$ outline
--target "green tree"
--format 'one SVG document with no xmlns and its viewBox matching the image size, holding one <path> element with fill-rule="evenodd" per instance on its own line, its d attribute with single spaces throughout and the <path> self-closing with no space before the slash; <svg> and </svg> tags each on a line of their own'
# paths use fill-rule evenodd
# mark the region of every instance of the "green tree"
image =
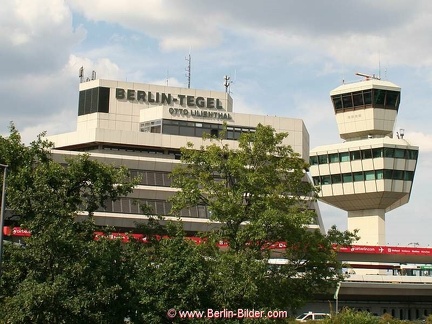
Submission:
<svg viewBox="0 0 432 324">
<path fill-rule="evenodd" d="M 182 149 L 182 165 L 173 171 L 173 185 L 180 189 L 172 199 L 174 213 L 178 213 L 184 208 L 195 206 L 206 206 L 210 212 L 210 219 L 220 223 L 220 228 L 210 234 L 210 240 L 224 240 L 228 242 L 229 248 L 228 252 L 216 250 L 213 257 L 216 262 L 212 278 L 221 284 L 216 285 L 213 297 L 214 307 L 230 307 L 234 309 L 253 306 L 260 309 L 295 308 L 312 298 L 315 293 L 324 291 L 335 286 L 338 281 L 342 280 L 341 265 L 337 260 L 332 244 L 350 244 L 356 237 L 354 233 L 340 232 L 333 227 L 326 236 L 315 230 L 308 229 L 305 225 L 312 224 L 317 215 L 309 208 L 311 200 L 315 199 L 317 191 L 307 179 L 306 170 L 308 165 L 290 146 L 282 144 L 283 140 L 289 134 L 276 132 L 271 127 L 258 125 L 255 132 L 242 134 L 238 142 L 238 148 L 234 148 L 220 139 L 213 139 L 209 145 L 196 148 L 191 144 Z M 285 259 L 286 265 L 268 265 L 267 261 L 272 256 Z M 271 245 L 284 242 L 288 248 L 277 251 L 270 249 Z"/>
<path fill-rule="evenodd" d="M 11 245 L 6 246 L 2 265 L 3 271 L 0 286 L 0 313 L 4 321 L 10 323 L 106 323 L 121 322 L 129 310 L 128 302 L 129 298 L 127 256 L 119 241 L 106 240 L 94 241 L 95 226 L 91 215 L 109 198 L 115 199 L 132 191 L 134 183 L 129 181 L 127 170 L 123 168 L 116 168 L 91 160 L 88 155 L 81 155 L 67 160 L 67 165 L 53 161 L 51 154 L 52 144 L 43 139 L 43 134 L 28 146 L 22 143 L 20 134 L 12 124 L 10 134 L 7 138 L 0 136 L 0 163 L 9 165 L 7 196 L 7 207 L 20 217 L 20 224 L 32 233 L 24 248 Z M 79 213 L 81 221 L 75 221 Z"/>
<path fill-rule="evenodd" d="M 132 254 L 134 258 L 130 265 L 134 268 L 131 280 L 132 289 L 136 292 L 131 302 L 135 311 L 131 313 L 130 319 L 135 323 L 168 323 L 189 322 L 187 318 L 181 319 L 179 311 L 190 311 L 211 308 L 210 296 L 213 289 L 209 276 L 211 264 L 205 257 L 205 251 L 206 247 L 185 239 L 181 225 L 170 223 L 167 227 L 167 237 L 151 240 L 150 244 L 131 244 L 128 249 L 136 249 Z"/>
</svg>

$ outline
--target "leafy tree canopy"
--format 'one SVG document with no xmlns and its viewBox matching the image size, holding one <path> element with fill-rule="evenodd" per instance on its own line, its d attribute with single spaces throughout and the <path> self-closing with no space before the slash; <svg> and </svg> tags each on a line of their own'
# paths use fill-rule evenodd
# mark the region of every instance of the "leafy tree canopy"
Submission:
<svg viewBox="0 0 432 324">
<path fill-rule="evenodd" d="M 336 259 L 332 244 L 350 244 L 356 237 L 354 233 L 340 232 L 334 227 L 326 235 L 307 227 L 314 222 L 316 215 L 309 205 L 316 197 L 317 190 L 307 179 L 305 171 L 309 166 L 290 146 L 282 144 L 288 133 L 277 133 L 269 126 L 258 125 L 255 132 L 241 134 L 237 149 L 222 140 L 213 138 L 209 145 L 196 148 L 191 144 L 182 149 L 182 165 L 173 172 L 173 186 L 181 189 L 172 199 L 174 212 L 179 213 L 183 208 L 200 205 L 208 207 L 211 221 L 220 222 L 220 228 L 210 234 L 210 239 L 227 241 L 229 246 L 228 252 L 216 251 L 216 263 L 219 267 L 214 279 L 224 282 L 231 281 L 235 287 L 227 288 L 225 284 L 220 284 L 221 289 L 227 289 L 214 294 L 220 307 L 231 306 L 245 307 L 246 304 L 264 307 L 297 307 L 314 294 L 335 286 L 342 278 L 340 274 L 341 265 Z M 267 266 L 266 262 L 271 257 L 286 259 L 286 265 Z M 277 242 L 284 242 L 287 246 L 286 250 L 273 251 L 267 248 Z M 248 287 L 242 290 L 240 286 L 246 282 Z"/>
</svg>

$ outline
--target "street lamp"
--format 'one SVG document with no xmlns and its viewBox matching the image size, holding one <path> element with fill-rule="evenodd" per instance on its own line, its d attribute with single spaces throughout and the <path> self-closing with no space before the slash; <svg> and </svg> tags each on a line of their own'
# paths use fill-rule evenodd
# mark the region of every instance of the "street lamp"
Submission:
<svg viewBox="0 0 432 324">
<path fill-rule="evenodd" d="M 1 280 L 2 272 L 2 266 L 3 246 L 3 234 L 4 228 L 3 230 L 4 224 L 4 218 L 5 208 L 6 200 L 5 202 L 6 188 L 6 181 L 7 171 L 8 165 L 6 165 L 0 164 L 0 165 L 3 169 L 3 180 L 2 193 L 1 202 L 0 223 L 0 278 Z"/>
</svg>

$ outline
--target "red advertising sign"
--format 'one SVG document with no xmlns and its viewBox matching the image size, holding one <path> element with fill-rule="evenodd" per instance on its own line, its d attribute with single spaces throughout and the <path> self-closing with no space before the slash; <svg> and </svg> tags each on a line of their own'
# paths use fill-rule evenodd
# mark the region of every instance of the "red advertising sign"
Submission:
<svg viewBox="0 0 432 324">
<path fill-rule="evenodd" d="M 334 247 L 338 252 L 345 253 L 375 254 L 400 255 L 415 255 L 428 256 L 432 256 L 432 248 L 410 247 L 388 246 L 377 246 L 355 245 L 345 247 Z"/>
<path fill-rule="evenodd" d="M 432 248 L 418 247 L 383 246 L 353 245 L 345 247 L 334 246 L 334 249 L 338 252 L 342 253 L 365 254 L 399 255 L 422 256 L 432 256 Z M 149 242 L 149 237 L 147 237 L 142 234 L 116 233 L 116 232 L 107 234 L 100 232 L 95 232 L 95 241 L 101 238 L 118 239 L 124 242 L 129 242 L 132 238 L 143 243 Z M 31 231 L 18 227 L 4 226 L 3 231 L 4 235 L 10 236 L 25 237 L 31 236 Z M 268 248 L 274 250 L 287 248 L 286 242 L 276 242 L 269 245 Z M 203 243 L 203 239 L 199 237 L 187 237 L 185 238 L 199 244 Z M 223 240 L 217 241 L 217 246 L 221 248 L 228 247 L 228 242 Z M 155 236 L 158 240 L 167 237 Z"/>
</svg>

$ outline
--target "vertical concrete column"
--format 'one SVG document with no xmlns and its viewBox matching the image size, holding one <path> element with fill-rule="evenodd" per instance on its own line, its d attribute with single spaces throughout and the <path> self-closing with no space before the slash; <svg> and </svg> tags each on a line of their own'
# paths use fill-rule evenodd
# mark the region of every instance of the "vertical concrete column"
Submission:
<svg viewBox="0 0 432 324">
<path fill-rule="evenodd" d="M 358 233 L 360 237 L 359 241 L 354 244 L 365 245 L 386 245 L 385 230 L 385 209 L 366 209 L 368 210 L 348 211 L 348 230 L 352 231 L 356 229 L 361 229 Z"/>
</svg>

